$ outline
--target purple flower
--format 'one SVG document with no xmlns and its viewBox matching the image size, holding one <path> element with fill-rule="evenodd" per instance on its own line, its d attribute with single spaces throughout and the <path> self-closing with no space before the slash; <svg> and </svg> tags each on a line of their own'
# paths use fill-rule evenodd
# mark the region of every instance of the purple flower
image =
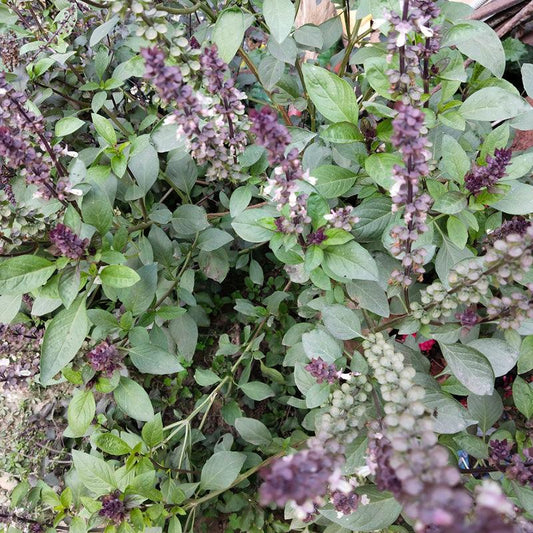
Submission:
<svg viewBox="0 0 533 533">
<path fill-rule="evenodd" d="M 308 246 L 313 245 L 318 245 L 325 241 L 327 237 L 324 232 L 324 228 L 319 228 L 316 232 L 312 232 L 307 236 L 306 243 Z"/>
<path fill-rule="evenodd" d="M 272 108 L 264 106 L 260 111 L 254 109 L 250 110 L 249 115 L 252 120 L 251 132 L 255 134 L 257 143 L 267 149 L 270 166 L 275 166 L 281 164 L 285 157 L 285 151 L 291 140 L 289 133 L 286 127 L 279 123 L 277 114 Z"/>
<path fill-rule="evenodd" d="M 64 256 L 73 259 L 80 259 L 85 253 L 90 239 L 81 239 L 69 228 L 63 224 L 59 223 L 56 227 L 50 230 L 49 235 L 50 240 L 57 250 Z"/>
<path fill-rule="evenodd" d="M 459 321 L 462 326 L 467 330 L 472 329 L 478 322 L 480 317 L 478 315 L 474 310 L 469 308 L 465 310 L 461 313 L 457 313 L 455 316 Z"/>
<path fill-rule="evenodd" d="M 501 226 L 490 233 L 488 237 L 491 243 L 499 239 L 505 239 L 508 235 L 513 234 L 517 234 L 521 236 L 525 235 L 527 231 L 531 224 L 532 223 L 521 216 L 516 216 L 509 220 L 505 221 Z"/>
<path fill-rule="evenodd" d="M 284 506 L 287 502 L 292 501 L 299 505 L 303 505 L 307 502 L 312 502 L 324 496 L 328 490 L 329 481 L 337 466 L 336 461 L 328 455 L 317 449 L 308 449 L 281 458 L 273 462 L 268 469 L 261 472 L 264 481 L 259 490 L 261 505 L 267 505 L 273 503 L 279 506 Z"/>
<path fill-rule="evenodd" d="M 465 187 L 473 194 L 477 195 L 482 189 L 486 188 L 490 192 L 495 192 L 494 186 L 505 174 L 506 168 L 510 161 L 512 154 L 511 149 L 496 149 L 494 156 L 487 156 L 485 166 L 475 165 L 471 171 L 465 178 Z"/>
<path fill-rule="evenodd" d="M 102 342 L 92 349 L 86 356 L 92 368 L 96 371 L 102 372 L 104 375 L 111 376 L 116 369 L 119 368 L 121 359 L 117 348 L 106 340 Z"/>
<path fill-rule="evenodd" d="M 518 453 L 512 453 L 513 445 L 505 440 L 501 441 L 490 441 L 489 446 L 489 463 L 505 473 L 506 477 L 517 481 L 523 485 L 533 485 L 533 448 L 529 448 L 522 451 L 523 457 Z"/>
<path fill-rule="evenodd" d="M 111 521 L 117 525 L 124 521 L 127 513 L 125 508 L 124 503 L 119 497 L 121 492 L 116 491 L 107 495 L 106 495 L 101 499 L 102 507 L 99 512 L 99 515 L 106 518 Z"/>
<path fill-rule="evenodd" d="M 349 515 L 356 511 L 359 505 L 360 499 L 357 493 L 353 490 L 346 492 L 340 490 L 336 490 L 331 493 L 331 501 L 336 511 L 341 515 Z"/>
<path fill-rule="evenodd" d="M 331 227 L 336 228 L 344 229 L 346 231 L 351 231 L 354 225 L 360 220 L 359 217 L 353 214 L 353 206 L 347 206 L 331 210 L 330 214 L 324 215 L 324 219 L 327 220 Z"/>
<path fill-rule="evenodd" d="M 313 358 L 310 363 L 305 366 L 305 369 L 316 379 L 318 383 L 322 383 L 325 381 L 331 384 L 336 382 L 339 378 L 340 372 L 336 369 L 335 365 L 326 363 L 322 358 L 318 357 L 319 358 Z"/>
</svg>

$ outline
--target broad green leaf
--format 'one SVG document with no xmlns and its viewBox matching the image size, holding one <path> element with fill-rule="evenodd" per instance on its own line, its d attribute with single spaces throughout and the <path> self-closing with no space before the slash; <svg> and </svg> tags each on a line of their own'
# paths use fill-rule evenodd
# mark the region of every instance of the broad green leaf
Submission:
<svg viewBox="0 0 533 533">
<path fill-rule="evenodd" d="M 438 433 L 445 434 L 452 434 L 457 433 L 476 423 L 476 422 L 459 402 L 439 389 L 426 389 L 426 395 L 422 402 L 435 414 L 434 430 Z"/>
<path fill-rule="evenodd" d="M 454 437 L 454 441 L 456 442 L 460 449 L 465 451 L 470 455 L 478 459 L 488 459 L 488 447 L 487 443 L 480 438 L 470 434 L 466 433 L 461 433 Z"/>
<path fill-rule="evenodd" d="M 461 115 L 467 120 L 490 121 L 499 121 L 514 117 L 531 110 L 531 106 L 521 97 L 517 95 L 499 87 L 487 87 L 479 90 L 474 93 L 465 100 L 460 109 Z"/>
<path fill-rule="evenodd" d="M 119 20 L 119 16 L 115 16 L 101 25 L 96 28 L 91 35 L 89 42 L 89 46 L 92 48 L 108 35 L 112 30 Z"/>
<path fill-rule="evenodd" d="M 456 139 L 449 135 L 444 135 L 442 139 L 442 145 L 441 150 L 442 154 L 442 158 L 439 166 L 446 176 L 458 182 L 462 183 L 466 174 L 470 169 L 471 163 L 469 157 Z"/>
<path fill-rule="evenodd" d="M 251 418 L 240 417 L 235 420 L 235 427 L 239 434 L 245 441 L 258 446 L 268 446 L 272 441 L 272 437 L 270 432 L 264 424 L 258 420 Z"/>
<path fill-rule="evenodd" d="M 462 260 L 473 256 L 473 253 L 468 249 L 463 249 L 459 248 L 451 241 L 447 238 L 443 236 L 441 247 L 438 252 L 435 261 L 435 269 L 442 283 L 447 287 L 449 286 L 448 277 L 451 268 Z"/>
<path fill-rule="evenodd" d="M 81 206 L 83 221 L 95 227 L 102 236 L 110 229 L 113 219 L 113 207 L 107 194 L 98 186 L 93 184 L 92 188 L 84 195 Z"/>
<path fill-rule="evenodd" d="M 520 353 L 517 366 L 518 373 L 521 374 L 531 371 L 533 368 L 533 335 L 528 335 L 522 342 L 520 349 Z"/>
<path fill-rule="evenodd" d="M 172 224 L 179 237 L 193 235 L 209 226 L 205 210 L 201 207 L 190 204 L 185 204 L 177 208 L 173 214 Z"/>
<path fill-rule="evenodd" d="M 458 380 L 474 394 L 483 395 L 492 395 L 494 388 L 494 373 L 490 364 L 486 357 L 479 351 L 469 346 L 458 344 L 454 344 L 450 345 L 439 342 L 442 353 L 450 369 Z"/>
<path fill-rule="evenodd" d="M 512 387 L 513 397 L 516 408 L 529 420 L 533 416 L 533 389 L 532 384 L 527 382 L 519 376 L 517 376 Z"/>
<path fill-rule="evenodd" d="M 40 383 L 45 386 L 49 385 L 56 374 L 73 359 L 82 345 L 88 332 L 89 326 L 85 303 L 85 296 L 83 295 L 77 298 L 69 308 L 58 313 L 47 326 L 43 339 L 40 367 Z"/>
<path fill-rule="evenodd" d="M 74 466 L 79 477 L 84 486 L 98 497 L 108 493 L 117 488 L 117 483 L 113 469 L 109 463 L 97 457 L 74 449 L 72 452 Z"/>
<path fill-rule="evenodd" d="M 501 397 L 496 390 L 490 395 L 479 396 L 475 394 L 469 394 L 467 401 L 468 409 L 473 418 L 477 420 L 480 427 L 484 434 L 498 421 L 503 412 L 503 403 Z"/>
<path fill-rule="evenodd" d="M 22 301 L 22 294 L 18 294 L 14 295 L 0 295 L 0 324 L 9 324 L 15 317 L 19 311 Z"/>
<path fill-rule="evenodd" d="M 356 178 L 356 174 L 351 171 L 338 166 L 328 165 L 324 165 L 312 170 L 311 174 L 317 181 L 315 187 L 324 198 L 337 198 L 341 196 L 346 192 L 354 185 Z"/>
<path fill-rule="evenodd" d="M 251 381 L 240 386 L 240 389 L 250 398 L 256 401 L 262 401 L 270 397 L 273 397 L 275 394 L 271 387 L 267 384 L 259 381 Z"/>
<path fill-rule="evenodd" d="M 341 526 L 347 530 L 360 533 L 384 529 L 393 524 L 398 517 L 402 508 L 400 504 L 395 500 L 391 493 L 386 491 L 380 492 L 374 485 L 369 485 L 359 488 L 361 494 L 365 494 L 370 498 L 370 502 L 365 505 L 359 505 L 356 511 L 348 515 L 339 516 L 336 510 L 330 508 L 320 509 L 320 514 L 336 524 Z"/>
<path fill-rule="evenodd" d="M 367 250 L 357 243 L 352 241 L 340 246 L 327 247 L 324 251 L 324 260 L 321 266 L 329 276 L 340 281 L 360 279 L 378 281 L 378 270 L 375 261 Z"/>
<path fill-rule="evenodd" d="M 159 172 L 159 159 L 157 151 L 151 144 L 147 144 L 142 150 L 134 154 L 128 161 L 128 167 L 131 171 L 137 183 L 144 194 L 146 194 L 157 180 Z"/>
<path fill-rule="evenodd" d="M 305 353 L 309 359 L 317 358 L 321 358 L 326 362 L 330 364 L 334 363 L 334 361 L 342 356 L 342 350 L 338 342 L 333 339 L 329 334 L 324 331 L 319 329 L 315 329 L 302 335 L 302 342 Z"/>
<path fill-rule="evenodd" d="M 505 376 L 515 365 L 519 356 L 518 350 L 514 348 L 502 339 L 492 338 L 479 338 L 467 344 L 482 353 L 490 362 L 494 372 L 495 377 Z"/>
<path fill-rule="evenodd" d="M 197 243 L 198 248 L 205 251 L 210 252 L 216 250 L 233 241 L 233 237 L 228 233 L 220 229 L 216 228 L 207 228 L 201 232 L 198 238 Z"/>
<path fill-rule="evenodd" d="M 55 137 L 63 137 L 75 132 L 85 124 L 85 122 L 74 116 L 71 116 L 60 119 L 55 125 Z"/>
<path fill-rule="evenodd" d="M 102 137 L 111 145 L 116 145 L 117 141 L 116 133 L 114 128 L 111 122 L 107 119 L 97 114 L 91 114 L 93 124 L 98 134 Z"/>
<path fill-rule="evenodd" d="M 142 373 L 158 375 L 166 375 L 180 372 L 183 368 L 176 356 L 164 350 L 153 344 L 142 344 L 136 345 L 128 349 L 129 356 L 132 362 L 138 370 Z"/>
<path fill-rule="evenodd" d="M 346 121 L 356 125 L 358 124 L 358 106 L 356 97 L 353 89 L 347 82 L 336 75 L 320 67 L 305 62 L 302 67 L 306 89 L 313 103 L 317 109 L 324 117 L 332 122 L 342 122 Z"/>
<path fill-rule="evenodd" d="M 390 153 L 378 153 L 376 154 L 372 154 L 367 158 L 365 158 L 365 170 L 373 181 L 380 186 L 388 190 L 391 188 L 394 183 L 393 174 L 393 168 L 396 164 L 402 166 L 402 160 L 398 155 Z"/>
<path fill-rule="evenodd" d="M 533 210 L 533 186 L 519 182 L 514 182 L 510 191 L 507 192 L 504 198 L 493 204 L 490 206 L 507 214 L 518 215 L 529 215 Z"/>
<path fill-rule="evenodd" d="M 143 421 L 150 421 L 154 416 L 154 411 L 149 396 L 143 387 L 134 381 L 128 378 L 122 376 L 118 386 L 113 392 L 114 398 L 117 404 L 127 415 L 136 420 Z"/>
<path fill-rule="evenodd" d="M 131 287 L 137 283 L 141 279 L 138 273 L 131 268 L 124 265 L 107 265 L 100 271 L 99 276 L 103 284 L 110 287 L 122 289 L 123 288 Z"/>
<path fill-rule="evenodd" d="M 467 205 L 467 200 L 465 196 L 461 193 L 457 191 L 450 191 L 436 199 L 433 205 L 433 209 L 438 212 L 446 214 L 451 215 L 459 213 L 465 209 Z"/>
<path fill-rule="evenodd" d="M 132 312 L 136 316 L 149 308 L 155 295 L 157 284 L 157 264 L 150 264 L 144 266 L 137 270 L 137 274 L 140 276 L 140 280 L 132 286 L 125 289 L 118 289 L 117 293 L 127 310 Z"/>
<path fill-rule="evenodd" d="M 330 125 L 320 133 L 320 137 L 329 142 L 338 144 L 351 143 L 358 141 L 362 141 L 364 138 L 357 126 L 349 122 L 338 122 Z"/>
<path fill-rule="evenodd" d="M 521 71 L 523 84 L 527 94 L 531 98 L 533 98 L 533 63 L 524 63 L 521 67 Z"/>
<path fill-rule="evenodd" d="M 65 308 L 68 309 L 78 295 L 80 287 L 80 273 L 77 267 L 68 267 L 61 271 L 59 275 L 58 289 L 59 295 Z"/>
<path fill-rule="evenodd" d="M 244 15 L 240 9 L 234 8 L 223 10 L 218 17 L 213 30 L 212 37 L 212 41 L 217 45 L 219 57 L 225 62 L 228 63 L 232 60 L 242 43 L 245 31 L 247 27 Z"/>
<path fill-rule="evenodd" d="M 350 298 L 356 299 L 359 303 L 361 307 L 378 315 L 384 317 L 388 317 L 390 313 L 389 305 L 387 296 L 385 292 L 377 282 L 371 281 L 359 280 L 356 282 L 347 283 L 347 291 Z"/>
<path fill-rule="evenodd" d="M 157 413 L 152 420 L 147 422 L 142 429 L 142 435 L 143 439 L 148 446 L 151 447 L 157 446 L 163 440 L 164 434 L 162 421 L 161 414 Z"/>
<path fill-rule="evenodd" d="M 116 435 L 109 433 L 101 433 L 94 439 L 96 446 L 106 453 L 112 455 L 118 456 L 128 454 L 132 451 L 131 447 L 123 440 Z"/>
<path fill-rule="evenodd" d="M 392 217 L 391 208 L 391 200 L 383 195 L 382 197 L 372 198 L 364 201 L 353 210 L 353 214 L 359 217 L 359 221 L 354 228 L 353 233 L 358 242 L 366 242 L 380 239 L 383 232 L 391 222 Z"/>
<path fill-rule="evenodd" d="M 290 0 L 265 0 L 263 3 L 263 14 L 265 21 L 269 28 L 272 36 L 278 43 L 282 43 L 289 34 L 292 28 L 295 16 L 295 8 L 293 4 Z"/>
<path fill-rule="evenodd" d="M 244 186 L 238 188 L 232 193 L 229 204 L 230 214 L 232 218 L 235 218 L 247 208 L 252 198 L 252 195 L 250 187 Z"/>
<path fill-rule="evenodd" d="M 202 369 L 198 368 L 195 370 L 194 377 L 195 381 L 201 386 L 209 386 L 214 384 L 220 382 L 220 377 L 210 369 Z"/>
<path fill-rule="evenodd" d="M 345 340 L 349 340 L 358 337 L 362 337 L 361 330 L 361 325 L 359 319 L 354 311 L 343 305 L 337 304 L 325 306 L 321 311 L 323 322 L 328 330 L 336 339 Z"/>
<path fill-rule="evenodd" d="M 174 319 L 169 325 L 169 331 L 173 339 L 176 343 L 179 355 L 189 361 L 191 361 L 195 353 L 198 339 L 198 327 L 196 322 L 188 312 Z"/>
<path fill-rule="evenodd" d="M 2 296 L 9 295 L 16 295 L 28 293 L 44 285 L 51 276 L 55 270 L 55 265 L 46 259 L 32 255 L 22 255 L 24 256 L 15 257 L 8 259 L 0 263 L 0 293 Z"/>
<path fill-rule="evenodd" d="M 221 451 L 215 453 L 207 460 L 202 469 L 201 476 L 200 487 L 205 490 L 224 490 L 231 486 L 237 477 L 246 459 L 246 455 L 242 453 L 229 451 Z"/>
<path fill-rule="evenodd" d="M 455 45 L 463 54 L 479 63 L 490 70 L 496 77 L 500 78 L 503 76 L 505 68 L 505 53 L 499 37 L 493 29 L 485 23 L 474 20 L 467 20 L 458 22 L 450 26 L 442 44 L 444 46 L 451 46 Z"/>
<path fill-rule="evenodd" d="M 95 402 L 93 394 L 91 390 L 87 390 L 83 391 L 77 391 L 70 402 L 67 413 L 67 418 L 70 430 L 74 437 L 79 437 L 83 436 L 89 427 L 95 415 Z"/>
</svg>

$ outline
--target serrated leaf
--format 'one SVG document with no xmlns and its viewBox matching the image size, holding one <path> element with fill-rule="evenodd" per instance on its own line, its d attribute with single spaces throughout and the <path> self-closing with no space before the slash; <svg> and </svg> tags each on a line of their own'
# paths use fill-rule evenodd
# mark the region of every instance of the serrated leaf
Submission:
<svg viewBox="0 0 533 533">
<path fill-rule="evenodd" d="M 315 187 L 324 198 L 337 198 L 341 196 L 351 188 L 354 184 L 357 176 L 351 171 L 338 166 L 328 165 L 324 165 L 312 170 L 311 174 L 317 181 Z"/>
<path fill-rule="evenodd" d="M 83 485 L 97 496 L 101 496 L 110 492 L 117 487 L 117 482 L 111 465 L 105 461 L 97 457 L 73 449 L 72 452 L 74 466 Z"/>
<path fill-rule="evenodd" d="M 322 267 L 329 276 L 340 281 L 360 279 L 378 281 L 378 270 L 375 261 L 367 250 L 357 243 L 353 241 L 340 246 L 329 247 L 324 250 L 324 259 L 322 263 Z"/>
</svg>

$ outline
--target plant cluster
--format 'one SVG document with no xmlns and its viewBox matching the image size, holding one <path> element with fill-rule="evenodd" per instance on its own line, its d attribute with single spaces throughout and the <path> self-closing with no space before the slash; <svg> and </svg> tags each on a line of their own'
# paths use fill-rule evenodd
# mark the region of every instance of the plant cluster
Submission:
<svg viewBox="0 0 533 533">
<path fill-rule="evenodd" d="M 6 531 L 105 533 L 222 531 L 285 532 L 531 533 L 533 529 L 533 183 L 533 149 L 514 151 L 516 134 L 533 128 L 533 65 L 524 61 L 529 49 L 512 39 L 504 42 L 464 4 L 442 0 L 345 0 L 336 16 L 319 24 L 294 25 L 299 2 L 268 0 L 218 4 L 206 1 L 0 0 L 0 384 L 5 394 L 0 413 L 22 413 L 5 418 L 0 435 L 16 434 L 1 467 L 18 482 L 5 505 L 0 499 L 0 528 Z"/>
</svg>

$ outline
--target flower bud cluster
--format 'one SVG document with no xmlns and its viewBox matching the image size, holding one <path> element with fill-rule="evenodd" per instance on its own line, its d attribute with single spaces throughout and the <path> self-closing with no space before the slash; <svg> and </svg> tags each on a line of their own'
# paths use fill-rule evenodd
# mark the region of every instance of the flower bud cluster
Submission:
<svg viewBox="0 0 533 533">
<path fill-rule="evenodd" d="M 447 277 L 452 290 L 447 290 L 440 281 L 436 281 L 421 292 L 421 304 L 414 302 L 411 306 L 413 316 L 425 324 L 443 317 L 451 316 L 460 305 L 474 305 L 484 301 L 489 292 L 489 286 L 505 288 L 514 282 L 521 282 L 533 264 L 533 226 L 528 225 L 523 234 L 501 232 L 502 238 L 495 239 L 487 249 L 486 254 L 480 258 L 465 260 L 455 266 Z M 489 320 L 499 317 L 498 326 L 503 329 L 517 329 L 526 318 L 533 318 L 533 308 L 529 285 L 527 294 L 518 290 L 490 298 L 486 306 L 487 313 Z"/>
<path fill-rule="evenodd" d="M 426 64 L 421 68 L 421 62 L 427 61 L 439 48 L 439 28 L 434 25 L 434 19 L 439 16 L 440 11 L 433 0 L 403 0 L 401 4 L 403 8 L 401 16 L 394 12 L 388 13 L 386 16 L 392 27 L 388 35 L 388 42 L 387 46 L 389 62 L 398 53 L 400 62 L 399 69 L 389 69 L 386 73 L 391 84 L 391 92 L 396 95 L 401 95 L 402 101 L 407 104 L 411 102 L 418 104 L 424 91 L 416 82 L 423 74 L 427 79 L 428 75 Z M 425 37 L 425 42 L 417 42 L 417 35 Z"/>
<path fill-rule="evenodd" d="M 382 487 L 392 491 L 396 498 L 403 504 L 405 513 L 416 522 L 417 530 L 423 531 L 426 526 L 447 526 L 467 515 L 473 502 L 461 483 L 461 478 L 458 469 L 450 465 L 448 451 L 437 443 L 437 437 L 433 429 L 433 422 L 429 412 L 422 402 L 425 394 L 424 389 L 414 383 L 415 370 L 404 362 L 404 356 L 387 343 L 381 333 L 370 335 L 363 343 L 364 353 L 379 385 L 384 404 L 383 408 L 382 433 L 374 433 L 374 442 L 370 449 L 369 466 L 375 471 L 377 481 Z"/>
<path fill-rule="evenodd" d="M 189 146 L 191 155 L 199 165 L 208 165 L 206 176 L 209 180 L 239 177 L 237 157 L 245 148 L 247 141 L 245 132 L 248 128 L 248 122 L 244 115 L 244 107 L 241 100 L 246 96 L 235 88 L 232 79 L 224 81 L 228 71 L 227 65 L 220 60 L 214 46 L 204 50 L 199 57 L 203 78 L 201 85 L 207 88 L 208 94 L 197 91 L 185 79 L 181 68 L 176 65 L 165 65 L 165 54 L 156 47 L 141 50 L 141 53 L 145 60 L 146 68 L 145 76 L 153 83 L 164 103 L 174 106 L 175 110 L 166 122 L 178 124 L 177 133 L 179 138 L 184 137 Z"/>
<path fill-rule="evenodd" d="M 69 228 L 63 224 L 59 223 L 49 233 L 49 239 L 59 254 L 72 259 L 78 260 L 85 254 L 89 243 L 89 239 L 81 239 Z"/>
<path fill-rule="evenodd" d="M 342 476 L 341 469 L 345 460 L 344 446 L 352 442 L 359 435 L 367 420 L 370 407 L 369 396 L 372 389 L 367 377 L 363 375 L 343 374 L 317 357 L 306 368 L 316 377 L 318 382 L 326 381 L 333 383 L 335 378 L 338 384 L 331 396 L 331 402 L 317 418 L 315 436 L 308 440 L 307 449 L 277 460 L 267 469 L 262 472 L 263 482 L 260 488 L 260 498 L 263 505 L 274 503 L 279 506 L 290 503 L 299 518 L 308 522 L 320 507 L 326 503 L 325 497 L 329 491 L 330 499 L 339 514 L 348 514 L 354 512 L 358 505 L 368 503 L 364 498 L 355 493 L 356 480 L 348 480 Z"/>
<path fill-rule="evenodd" d="M 491 441 L 489 445 L 489 464 L 504 472 L 507 478 L 514 480 L 523 485 L 533 485 L 533 447 L 522 450 L 522 456 L 518 453 L 512 453 L 513 444 L 504 440 L 502 441 Z"/>
<path fill-rule="evenodd" d="M 470 173 L 465 176 L 465 187 L 472 193 L 476 195 L 480 193 L 482 189 L 486 189 L 490 192 L 495 192 L 494 186 L 505 174 L 506 168 L 511 159 L 512 153 L 511 149 L 496 149 L 494 156 L 487 156 L 486 161 L 486 165 L 481 166 L 476 164 L 473 168 Z"/>
<path fill-rule="evenodd" d="M 116 491 L 106 495 L 101 500 L 102 507 L 99 512 L 99 515 L 106 518 L 111 522 L 117 525 L 123 522 L 127 514 L 124 503 L 120 498 L 120 491 Z"/>
<path fill-rule="evenodd" d="M 427 131 L 424 125 L 424 112 L 410 105 L 400 104 L 399 113 L 393 121 L 394 134 L 391 138 L 392 143 L 402 155 L 405 166 L 395 165 L 393 169 L 393 177 L 395 182 L 391 190 L 391 194 L 393 202 L 393 212 L 398 210 L 401 206 L 405 206 L 404 213 L 405 226 L 396 226 L 391 229 L 391 236 L 394 240 L 391 250 L 392 254 L 401 258 L 403 270 L 395 269 L 391 275 L 391 280 L 405 286 L 409 286 L 412 282 L 412 275 L 419 277 L 425 272 L 423 267 L 426 250 L 422 248 L 413 249 L 413 244 L 428 228 L 426 224 L 427 214 L 432 202 L 431 197 L 425 193 L 419 194 L 419 179 L 429 173 L 428 161 L 431 155 L 428 149 L 429 144 L 425 136 Z"/>
<path fill-rule="evenodd" d="M 108 377 L 112 375 L 114 371 L 120 367 L 121 357 L 115 345 L 110 344 L 107 340 L 103 341 L 86 354 L 87 359 L 91 367 L 96 371 L 101 372 Z"/>
<path fill-rule="evenodd" d="M 330 214 L 324 215 L 324 219 L 328 221 L 328 225 L 333 228 L 343 229 L 346 231 L 351 231 L 354 225 L 361 219 L 353 213 L 353 206 L 346 206 L 330 210 Z"/>
<path fill-rule="evenodd" d="M 40 196 L 47 199 L 53 196 L 63 199 L 69 190 L 67 183 L 62 179 L 56 186 L 53 182 L 51 174 L 52 162 L 49 155 L 39 143 L 48 142 L 51 136 L 45 129 L 43 118 L 37 116 L 25 107 L 27 99 L 25 94 L 14 89 L 5 79 L 5 74 L 0 72 L 0 155 L 3 159 L 3 164 L 11 169 L 19 169 L 21 175 L 25 177 L 27 183 L 36 185 Z M 55 157 L 64 153 L 64 149 L 57 145 L 50 149 Z M 33 136 L 39 141 L 36 146 L 33 140 Z"/>
<path fill-rule="evenodd" d="M 22 385 L 27 385 L 27 380 L 39 372 L 39 354 L 44 330 L 29 326 L 20 323 L 10 325 L 4 324 L 0 324 L 0 383 L 3 383 L 4 388 L 11 388 Z"/>
</svg>

